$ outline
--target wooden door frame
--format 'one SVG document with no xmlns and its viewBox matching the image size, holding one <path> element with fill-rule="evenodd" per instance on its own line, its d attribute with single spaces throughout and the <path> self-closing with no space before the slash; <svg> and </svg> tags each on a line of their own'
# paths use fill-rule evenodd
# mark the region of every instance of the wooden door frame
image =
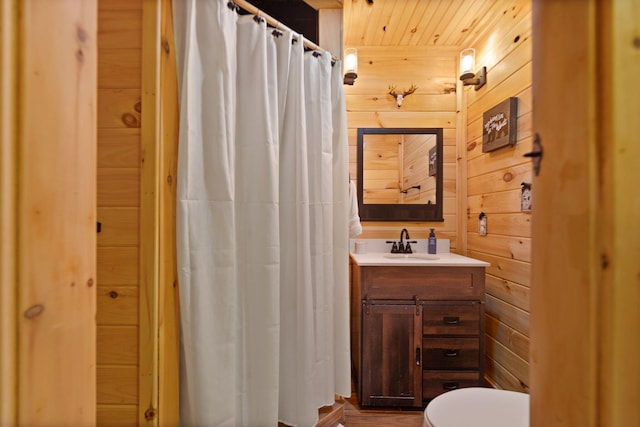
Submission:
<svg viewBox="0 0 640 427">
<path fill-rule="evenodd" d="M 179 425 L 179 312 L 176 261 L 175 218 L 176 203 L 175 182 L 177 164 L 178 114 L 177 82 L 171 7 L 171 0 L 143 0 L 142 55 L 142 116 L 141 141 L 142 147 L 140 229 L 140 257 L 139 402 L 139 425 L 155 426 Z"/>
<path fill-rule="evenodd" d="M 14 425 L 19 422 L 36 425 L 40 422 L 55 422 L 65 419 L 77 423 L 79 408 L 88 421 L 82 425 L 95 425 L 96 376 L 95 371 L 95 187 L 96 111 L 83 110 L 76 115 L 77 122 L 68 122 L 70 135 L 76 135 L 81 123 L 87 125 L 94 137 L 83 139 L 87 154 L 94 157 L 80 159 L 86 167 L 77 169 L 76 183 L 82 187 L 77 200 L 80 204 L 92 199 L 93 215 L 82 226 L 87 233 L 81 240 L 89 249 L 82 252 L 93 280 L 85 279 L 93 290 L 88 293 L 89 303 L 82 306 L 76 314 L 86 326 L 83 330 L 92 338 L 84 341 L 94 351 L 66 356 L 67 348 L 56 348 L 37 354 L 29 354 L 28 342 L 37 346 L 38 341 L 21 340 L 24 333 L 30 333 L 18 317 L 22 298 L 28 300 L 51 286 L 48 280 L 38 281 L 38 286 L 30 288 L 20 281 L 36 270 L 30 254 L 41 251 L 43 245 L 75 245 L 77 234 L 71 231 L 63 241 L 47 240 L 37 243 L 22 242 L 20 231 L 27 227 L 19 202 L 21 192 L 45 192 L 47 188 L 30 186 L 25 178 L 37 168 L 44 174 L 41 164 L 33 163 L 24 150 L 31 135 L 21 133 L 21 126 L 43 126 L 37 105 L 24 100 L 24 88 L 43 84 L 37 74 L 24 73 L 22 57 L 38 49 L 36 36 L 29 38 L 34 44 L 23 38 L 25 27 L 47 30 L 47 23 L 69 21 L 68 10 L 59 1 L 54 13 L 23 15 L 19 21 L 19 1 L 4 1 L 0 7 L 1 36 L 2 96 L 0 100 L 1 148 L 0 201 L 1 260 L 0 361 L 0 425 Z M 170 33 L 170 1 L 164 0 L 161 5 L 149 0 L 144 0 L 143 137 L 142 202 L 141 264 L 140 391 L 141 425 L 178 425 L 178 362 L 177 292 L 175 276 L 175 196 L 173 187 L 177 141 L 177 95 L 175 69 L 165 65 L 173 60 L 173 37 Z M 97 2 L 83 1 L 83 9 L 89 18 L 80 20 L 79 45 L 59 45 L 61 55 L 70 47 L 80 52 L 76 59 L 95 77 L 78 82 L 76 86 L 82 103 L 92 97 L 95 110 L 97 55 L 95 19 L 89 17 L 97 13 Z M 84 400 L 70 402 L 67 393 L 51 393 L 51 387 L 59 388 L 59 381 L 43 382 L 39 377 L 37 390 L 30 388 L 31 382 L 19 365 L 27 366 L 43 357 L 50 361 L 51 352 L 65 355 L 69 371 L 74 371 L 73 379 L 83 386 L 73 390 L 83 390 Z M 71 96 L 66 104 L 59 99 L 40 99 L 39 106 L 58 105 L 56 112 L 67 113 L 66 106 L 75 99 Z M 56 302 L 78 298 L 58 286 Z M 58 329 L 69 333 L 78 338 L 76 324 L 60 323 Z M 30 411 L 29 402 L 48 401 L 46 410 Z M 53 161 L 46 163 L 53 173 L 65 165 Z M 75 138 L 55 141 L 66 147 L 78 142 Z M 85 363 L 77 363 L 85 355 L 88 369 L 78 369 Z M 39 4 L 28 4 L 31 12 L 38 11 Z M 63 206 L 54 215 L 62 214 L 68 208 Z M 66 67 L 66 62 L 53 61 L 61 67 Z M 84 275 L 87 269 L 83 264 L 79 272 Z M 57 364 L 51 372 L 62 372 Z M 91 112 L 90 117 L 84 117 L 84 111 Z M 43 369 L 49 364 L 37 362 Z M 59 82 L 54 79 L 49 81 L 55 86 Z M 65 168 L 75 174 L 75 168 Z"/>
<path fill-rule="evenodd" d="M 17 382 L 16 370 L 17 362 L 17 289 L 15 285 L 17 276 L 17 236 L 15 232 L 17 225 L 17 142 L 16 138 L 17 126 L 17 66 L 17 1 L 3 1 L 0 5 L 0 84 L 2 88 L 0 100 L 0 379 L 0 425 L 14 425 L 17 418 L 16 386 Z"/>
<path fill-rule="evenodd" d="M 533 179 L 537 200 L 534 205 L 531 364 L 532 426 L 553 425 L 627 425 L 638 417 L 638 409 L 626 401 L 637 402 L 640 381 L 626 381 L 640 376 L 635 361 L 640 359 L 637 340 L 627 340 L 627 322 L 639 323 L 635 308 L 640 302 L 634 287 L 624 285 L 637 282 L 634 264 L 638 258 L 634 239 L 639 235 L 637 222 L 638 202 L 633 200 L 633 183 L 640 181 L 635 161 L 640 157 L 637 146 L 628 144 L 640 131 L 638 122 L 633 115 L 640 110 L 638 88 L 633 83 L 638 73 L 637 48 L 626 35 L 633 34 L 635 13 L 621 2 L 596 5 L 595 0 L 583 2 L 534 2 L 534 131 L 540 135 L 545 151 L 541 175 Z M 175 212 L 171 204 L 174 198 L 176 121 L 162 119 L 161 132 L 155 128 L 154 133 L 171 141 L 156 148 L 156 176 L 160 190 L 151 206 L 159 211 L 159 239 L 170 239 L 150 246 L 160 270 L 156 294 L 163 302 L 158 313 L 159 341 L 158 366 L 160 387 L 168 387 L 169 392 L 159 392 L 159 417 L 163 416 L 168 397 L 177 396 L 177 299 L 172 259 L 175 248 L 171 219 Z M 158 46 L 162 46 L 161 96 L 175 96 L 175 77 L 165 78 L 173 53 L 172 40 L 164 21 Z M 157 98 L 152 102 L 164 109 L 154 117 L 176 116 L 176 102 L 163 102 Z M 163 0 L 162 19 L 170 15 L 170 0 Z M 576 209 L 582 213 L 579 223 L 569 221 Z M 565 193 L 557 192 L 559 182 L 567 188 Z M 567 268 L 567 262 L 575 262 L 580 268 Z M 177 407 L 167 411 L 177 415 Z M 584 179 L 576 179 L 572 173 L 577 173 Z M 169 323 L 159 321 L 165 315 Z"/>
<path fill-rule="evenodd" d="M 640 180 L 640 170 L 637 166 L 640 150 L 637 140 L 640 130 L 637 114 L 640 109 L 640 91 L 636 83 L 640 68 L 638 26 L 640 9 L 625 1 L 533 1 L 533 129 L 544 149 L 540 175 L 534 178 L 533 231 L 531 310 L 531 426 L 610 426 L 637 425 L 640 415 L 637 402 L 640 397 L 640 344 L 637 333 L 640 322 L 640 272 L 638 268 L 640 227 L 640 202 L 635 187 Z"/>
<path fill-rule="evenodd" d="M 0 80 L 2 87 L 0 102 L 0 198 L 2 205 L 0 212 L 0 294 L 0 425 L 76 425 L 95 426 L 96 388 L 96 239 L 97 1 L 62 0 L 55 2 L 25 2 L 6 0 L 0 6 Z"/>
</svg>

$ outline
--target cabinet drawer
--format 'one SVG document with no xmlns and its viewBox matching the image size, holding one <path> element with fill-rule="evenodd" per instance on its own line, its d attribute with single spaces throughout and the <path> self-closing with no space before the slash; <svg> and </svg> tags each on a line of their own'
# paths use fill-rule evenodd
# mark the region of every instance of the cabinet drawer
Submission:
<svg viewBox="0 0 640 427">
<path fill-rule="evenodd" d="M 424 371 L 423 376 L 423 399 L 426 400 L 431 399 L 445 392 L 456 389 L 468 387 L 481 386 L 480 372 L 433 371 Z"/>
<path fill-rule="evenodd" d="M 478 370 L 480 366 L 479 345 L 479 340 L 476 338 L 427 338 L 423 340 L 423 368 L 429 370 Z"/>
<path fill-rule="evenodd" d="M 459 302 L 425 303 L 423 313 L 423 335 L 478 335 L 480 328 L 480 304 L 477 300 L 470 302 Z"/>
<path fill-rule="evenodd" d="M 362 297 L 369 299 L 412 299 L 417 298 L 421 300 L 480 300 L 484 298 L 484 268 L 476 267 L 373 267 L 361 268 L 362 292 Z"/>
</svg>

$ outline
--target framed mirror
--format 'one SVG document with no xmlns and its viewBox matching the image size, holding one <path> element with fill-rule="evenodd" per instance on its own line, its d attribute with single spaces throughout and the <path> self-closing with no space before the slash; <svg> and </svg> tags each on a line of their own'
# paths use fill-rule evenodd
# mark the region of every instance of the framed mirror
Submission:
<svg viewBox="0 0 640 427">
<path fill-rule="evenodd" d="M 443 128 L 358 128 L 357 164 L 357 190 L 360 218 L 364 221 L 443 221 Z"/>
</svg>

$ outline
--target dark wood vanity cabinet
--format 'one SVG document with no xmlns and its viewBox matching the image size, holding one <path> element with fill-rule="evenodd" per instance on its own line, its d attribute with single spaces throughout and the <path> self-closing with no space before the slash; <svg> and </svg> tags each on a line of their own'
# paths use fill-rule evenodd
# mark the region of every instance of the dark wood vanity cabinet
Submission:
<svg viewBox="0 0 640 427">
<path fill-rule="evenodd" d="M 362 266 L 352 263 L 351 306 L 352 356 L 359 402 L 362 406 L 381 407 L 422 407 L 429 400 L 446 391 L 458 388 L 483 385 L 484 331 L 484 267 L 448 267 L 426 266 L 410 267 Z"/>
</svg>

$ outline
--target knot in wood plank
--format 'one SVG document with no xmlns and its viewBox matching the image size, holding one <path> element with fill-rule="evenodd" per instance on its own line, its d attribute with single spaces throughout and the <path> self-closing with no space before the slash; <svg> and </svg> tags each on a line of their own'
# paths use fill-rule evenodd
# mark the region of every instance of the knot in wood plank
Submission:
<svg viewBox="0 0 640 427">
<path fill-rule="evenodd" d="M 32 319 L 37 317 L 41 315 L 43 313 L 44 309 L 44 305 L 40 304 L 35 304 L 27 309 L 24 313 L 24 317 L 28 319 Z"/>
</svg>

